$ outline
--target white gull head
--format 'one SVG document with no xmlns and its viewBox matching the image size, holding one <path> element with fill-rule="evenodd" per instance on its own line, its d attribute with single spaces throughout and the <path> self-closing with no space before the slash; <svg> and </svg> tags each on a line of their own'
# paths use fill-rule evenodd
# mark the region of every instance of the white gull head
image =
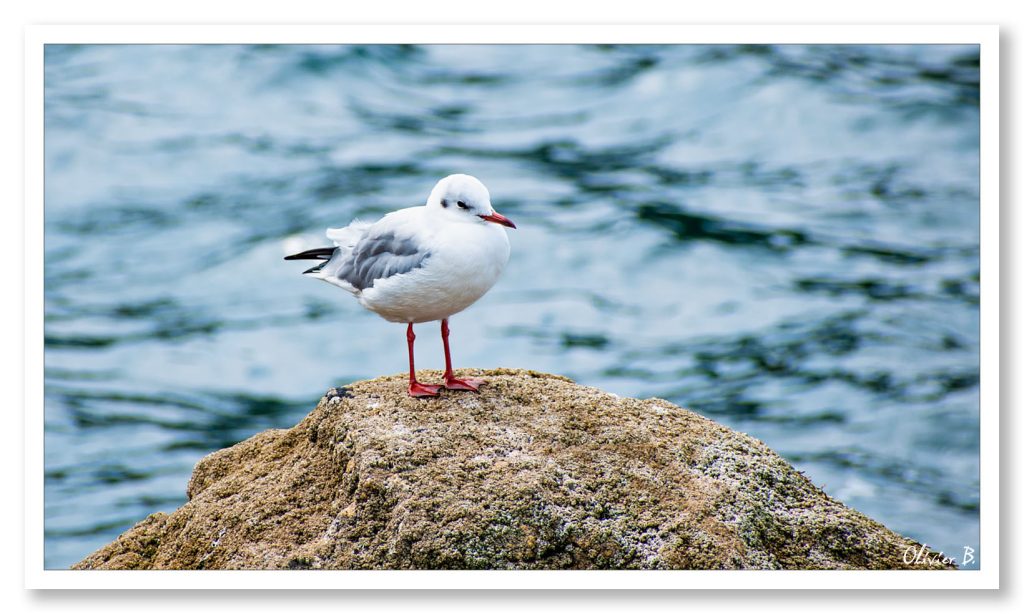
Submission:
<svg viewBox="0 0 1024 614">
<path fill-rule="evenodd" d="M 441 179 L 434 187 L 425 205 L 432 213 L 442 215 L 447 221 L 477 224 L 491 222 L 514 228 L 516 227 L 507 218 L 496 213 L 491 203 L 489 192 L 482 182 L 473 176 L 462 174 L 454 174 Z"/>
</svg>

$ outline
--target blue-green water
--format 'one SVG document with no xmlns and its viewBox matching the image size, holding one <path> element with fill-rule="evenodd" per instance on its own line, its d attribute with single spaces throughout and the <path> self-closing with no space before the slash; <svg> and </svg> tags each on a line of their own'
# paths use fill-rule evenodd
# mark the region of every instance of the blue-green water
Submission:
<svg viewBox="0 0 1024 614">
<path fill-rule="evenodd" d="M 47 46 L 45 159 L 46 387 L 46 566 L 67 567 L 152 512 L 180 506 L 191 469 L 199 457 L 267 428 L 291 426 L 307 413 L 327 387 L 405 369 L 404 329 L 363 310 L 343 291 L 298 275 L 302 268 L 281 259 L 290 247 L 321 244 L 323 229 L 423 202 L 437 178 L 455 172 L 475 174 L 488 185 L 496 208 L 517 222 L 507 274 L 483 300 L 451 321 L 455 366 L 528 368 L 556 372 L 622 395 L 663 397 L 762 439 L 834 496 L 896 530 L 960 558 L 966 544 L 978 550 L 979 208 L 978 51 L 976 47 L 634 46 L 149 46 Z M 444 362 L 434 325 L 419 326 L 417 367 L 438 369 Z"/>
</svg>

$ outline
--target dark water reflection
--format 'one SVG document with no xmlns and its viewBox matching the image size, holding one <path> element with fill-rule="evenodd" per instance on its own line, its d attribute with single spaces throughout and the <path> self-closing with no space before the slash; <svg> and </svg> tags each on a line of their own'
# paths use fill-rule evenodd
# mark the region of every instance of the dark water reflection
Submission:
<svg viewBox="0 0 1024 614">
<path fill-rule="evenodd" d="M 516 220 L 512 261 L 504 279 L 481 303 L 452 321 L 456 361 L 468 367 L 518 366 L 557 372 L 623 395 L 665 397 L 763 439 L 836 497 L 896 529 L 956 556 L 978 540 L 978 228 L 978 49 L 969 46 L 567 46 L 47 46 L 46 61 L 46 565 L 66 567 L 149 513 L 181 505 L 190 469 L 201 456 L 268 428 L 294 425 L 329 385 L 403 370 L 403 331 L 365 312 L 340 291 L 302 278 L 280 256 L 321 241 L 321 229 L 421 202 L 440 175 L 467 171 L 486 181 L 498 209 Z M 442 365 L 437 333 L 424 326 L 418 366 Z"/>
</svg>

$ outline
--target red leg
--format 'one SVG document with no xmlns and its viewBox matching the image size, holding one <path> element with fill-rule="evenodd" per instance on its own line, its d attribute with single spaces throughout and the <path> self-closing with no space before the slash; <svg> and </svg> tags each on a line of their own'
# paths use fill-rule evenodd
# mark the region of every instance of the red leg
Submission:
<svg viewBox="0 0 1024 614">
<path fill-rule="evenodd" d="M 441 332 L 445 355 L 446 368 L 444 376 L 445 380 L 445 388 L 456 390 L 467 390 L 477 392 L 480 385 L 484 384 L 484 380 L 473 378 L 457 379 L 454 375 L 451 362 L 451 358 L 448 338 L 449 334 L 448 321 L 444 318 L 441 323 Z"/>
<path fill-rule="evenodd" d="M 417 382 L 415 375 L 414 358 L 414 347 L 415 335 L 413 331 L 413 324 L 409 323 L 407 330 L 407 337 L 409 357 L 410 379 L 408 392 L 411 397 L 425 397 L 438 396 L 441 386 L 424 385 Z"/>
</svg>

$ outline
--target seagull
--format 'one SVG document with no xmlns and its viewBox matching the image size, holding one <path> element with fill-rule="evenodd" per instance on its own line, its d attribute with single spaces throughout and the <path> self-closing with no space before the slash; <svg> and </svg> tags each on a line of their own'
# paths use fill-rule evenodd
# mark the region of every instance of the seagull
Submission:
<svg viewBox="0 0 1024 614">
<path fill-rule="evenodd" d="M 487 188 L 474 176 L 455 174 L 441 179 L 432 190 L 425 205 L 406 208 L 389 213 L 373 224 L 356 220 L 346 227 L 328 229 L 326 234 L 335 247 L 318 248 L 287 256 L 284 260 L 321 260 L 304 274 L 337 286 L 353 294 L 362 306 L 391 322 L 407 324 L 409 371 L 409 395 L 413 397 L 435 397 L 441 389 L 477 391 L 483 380 L 473 378 L 459 379 L 454 376 L 449 345 L 449 318 L 471 306 L 496 283 L 509 259 L 510 246 L 505 227 L 516 228 L 513 222 L 493 209 Z M 444 386 L 423 384 L 417 381 L 414 362 L 414 324 L 439 321 L 445 355 Z"/>
</svg>

